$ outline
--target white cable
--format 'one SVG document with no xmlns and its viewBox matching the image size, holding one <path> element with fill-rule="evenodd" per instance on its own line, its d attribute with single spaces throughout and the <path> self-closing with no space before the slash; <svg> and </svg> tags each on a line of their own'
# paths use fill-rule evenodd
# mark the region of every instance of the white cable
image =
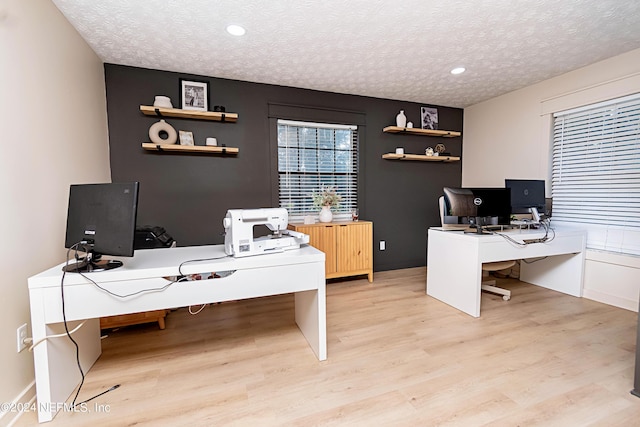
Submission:
<svg viewBox="0 0 640 427">
<path fill-rule="evenodd" d="M 60 334 L 47 336 L 42 338 L 36 342 L 31 345 L 28 350 L 31 352 L 33 349 L 35 347 L 41 343 L 49 339 L 54 338 L 63 337 L 67 337 L 67 333 L 65 332 Z M 69 334 L 73 334 L 74 333 L 84 325 L 86 321 L 83 321 L 75 328 L 69 332 Z"/>
<path fill-rule="evenodd" d="M 208 304 L 202 304 L 200 308 L 197 311 L 193 312 L 192 310 L 192 306 L 189 306 L 188 309 L 190 314 L 192 315 L 196 315 L 200 313 Z"/>
</svg>

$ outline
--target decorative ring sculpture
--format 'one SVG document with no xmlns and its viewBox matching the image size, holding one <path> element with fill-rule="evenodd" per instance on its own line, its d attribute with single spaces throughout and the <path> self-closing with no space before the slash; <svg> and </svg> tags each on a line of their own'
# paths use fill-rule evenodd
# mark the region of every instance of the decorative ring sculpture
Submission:
<svg viewBox="0 0 640 427">
<path fill-rule="evenodd" d="M 175 144 L 177 140 L 177 133 L 175 129 L 169 124 L 164 120 L 160 120 L 152 125 L 149 129 L 149 137 L 151 141 L 156 144 L 165 145 Z M 166 138 L 161 137 L 161 132 L 166 133 Z"/>
</svg>

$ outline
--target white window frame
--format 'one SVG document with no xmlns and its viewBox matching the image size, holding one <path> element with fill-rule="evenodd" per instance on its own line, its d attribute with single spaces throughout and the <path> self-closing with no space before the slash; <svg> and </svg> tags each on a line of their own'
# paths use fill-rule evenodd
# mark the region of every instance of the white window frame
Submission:
<svg viewBox="0 0 640 427">
<path fill-rule="evenodd" d="M 587 248 L 629 255 L 640 256 L 640 93 L 561 112 L 554 113 L 551 182 L 553 202 L 552 213 L 553 222 L 562 226 L 586 228 L 587 232 Z"/>
<path fill-rule="evenodd" d="M 277 119 L 278 144 L 278 184 L 279 206 L 288 209 L 290 222 L 302 222 L 305 216 L 318 216 L 320 208 L 313 205 L 313 194 L 319 191 L 323 186 L 335 188 L 342 199 L 338 208 L 332 208 L 335 220 L 350 220 L 352 210 L 358 208 L 358 127 L 354 125 L 333 124 Z M 336 135 L 346 132 L 350 132 L 348 146 L 336 147 Z M 348 158 L 348 163 L 346 167 L 336 169 L 336 157 L 341 157 L 343 161 Z"/>
</svg>

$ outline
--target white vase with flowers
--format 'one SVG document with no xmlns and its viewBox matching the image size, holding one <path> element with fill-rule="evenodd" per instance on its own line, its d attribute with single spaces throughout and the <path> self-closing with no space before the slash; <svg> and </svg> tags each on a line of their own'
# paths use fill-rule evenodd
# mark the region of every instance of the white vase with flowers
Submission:
<svg viewBox="0 0 640 427">
<path fill-rule="evenodd" d="M 332 207 L 338 208 L 342 197 L 336 192 L 335 188 L 328 186 L 323 186 L 319 192 L 313 194 L 313 202 L 316 207 L 320 207 L 321 209 L 319 213 L 319 221 L 325 223 L 331 222 L 333 218 L 333 213 L 331 210 Z"/>
</svg>

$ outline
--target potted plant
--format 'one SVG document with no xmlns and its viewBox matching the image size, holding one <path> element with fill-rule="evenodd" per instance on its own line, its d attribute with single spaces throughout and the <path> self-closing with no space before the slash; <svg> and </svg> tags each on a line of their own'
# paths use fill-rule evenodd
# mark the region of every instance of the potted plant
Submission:
<svg viewBox="0 0 640 427">
<path fill-rule="evenodd" d="M 331 222 L 333 218 L 333 214 L 331 210 L 332 207 L 338 207 L 342 198 L 332 186 L 323 186 L 320 191 L 313 194 L 313 200 L 314 206 L 321 208 L 319 215 L 319 222 Z"/>
</svg>

